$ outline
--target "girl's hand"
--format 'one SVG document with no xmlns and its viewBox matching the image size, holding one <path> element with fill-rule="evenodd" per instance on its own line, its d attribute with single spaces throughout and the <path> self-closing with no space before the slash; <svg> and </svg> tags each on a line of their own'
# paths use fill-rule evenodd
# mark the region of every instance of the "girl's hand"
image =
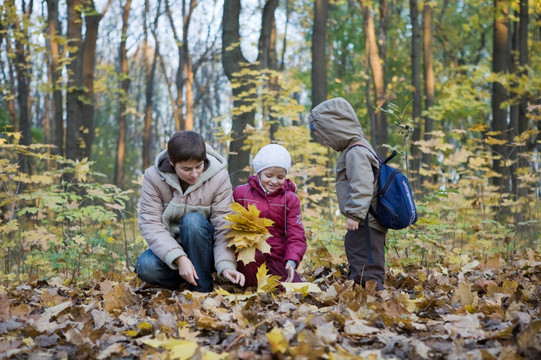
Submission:
<svg viewBox="0 0 541 360">
<path fill-rule="evenodd" d="M 180 276 L 189 283 L 195 286 L 198 286 L 196 280 L 199 280 L 197 273 L 190 259 L 186 256 L 179 256 L 175 261 L 178 267 L 179 273 Z"/>
<path fill-rule="evenodd" d="M 359 225 L 359 223 L 355 220 L 348 218 L 346 222 L 346 229 L 349 230 L 353 231 L 358 229 Z"/>
<path fill-rule="evenodd" d="M 286 263 L 285 269 L 287 270 L 288 276 L 286 280 L 286 282 L 292 282 L 295 274 L 295 269 L 296 265 L 295 261 L 291 260 L 288 260 Z"/>
<path fill-rule="evenodd" d="M 244 287 L 245 279 L 245 275 L 231 268 L 227 268 L 222 272 L 222 276 L 229 280 L 232 283 L 237 284 L 242 287 L 243 285 Z"/>
</svg>

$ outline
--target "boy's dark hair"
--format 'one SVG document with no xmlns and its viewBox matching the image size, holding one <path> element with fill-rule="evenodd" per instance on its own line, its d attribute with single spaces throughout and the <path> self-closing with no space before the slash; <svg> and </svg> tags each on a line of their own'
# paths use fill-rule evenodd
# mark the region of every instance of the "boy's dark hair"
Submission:
<svg viewBox="0 0 541 360">
<path fill-rule="evenodd" d="M 175 133 L 168 142 L 167 148 L 170 161 L 174 164 L 179 162 L 192 160 L 199 161 L 204 161 L 206 158 L 206 149 L 205 142 L 202 136 L 196 132 L 192 131 L 181 131 Z"/>
</svg>

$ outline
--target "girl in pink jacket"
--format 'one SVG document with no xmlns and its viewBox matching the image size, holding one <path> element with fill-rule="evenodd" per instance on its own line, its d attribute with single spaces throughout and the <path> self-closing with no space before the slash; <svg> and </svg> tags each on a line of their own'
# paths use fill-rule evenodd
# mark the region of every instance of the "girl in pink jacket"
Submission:
<svg viewBox="0 0 541 360">
<path fill-rule="evenodd" d="M 237 270 L 245 275 L 245 286 L 257 286 L 257 280 L 256 276 L 259 266 L 265 262 L 270 274 L 280 276 L 282 281 L 291 282 L 301 282 L 302 280 L 295 270 L 303 257 L 307 246 L 300 207 L 300 201 L 295 192 L 296 188 L 293 182 L 286 178 L 291 165 L 291 156 L 283 146 L 276 144 L 271 144 L 263 147 L 254 158 L 253 165 L 256 174 L 249 177 L 247 184 L 237 186 L 233 193 L 234 200 L 247 208 L 249 204 L 255 204 L 260 212 L 260 216 L 275 221 L 269 229 L 271 236 L 266 241 L 271 247 L 271 252 L 266 254 L 256 250 L 255 261 L 247 264 L 241 261 L 237 262 Z"/>
</svg>

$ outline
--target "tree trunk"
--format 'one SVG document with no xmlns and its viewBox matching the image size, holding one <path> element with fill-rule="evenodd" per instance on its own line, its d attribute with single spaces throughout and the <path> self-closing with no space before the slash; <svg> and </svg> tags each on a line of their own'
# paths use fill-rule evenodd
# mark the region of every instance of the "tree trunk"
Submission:
<svg viewBox="0 0 541 360">
<path fill-rule="evenodd" d="M 425 0 L 423 10 L 423 53 L 425 101 L 425 109 L 428 110 L 434 105 L 435 87 L 435 83 L 433 67 L 433 44 L 432 23 L 433 9 L 431 4 L 431 0 Z M 434 120 L 428 116 L 424 116 L 424 140 L 429 141 L 432 137 L 433 127 Z M 432 166 L 432 154 L 421 154 L 421 165 L 430 170 Z M 421 184 L 423 184 L 425 180 L 430 181 L 431 179 L 423 176 L 422 179 Z"/>
<path fill-rule="evenodd" d="M 28 30 L 26 29 L 25 20 L 31 16 L 33 5 L 33 0 L 27 6 L 22 8 L 22 14 L 20 18 L 17 16 L 14 20 L 14 31 L 19 34 L 15 38 L 15 58 L 16 62 L 15 65 L 17 81 L 17 101 L 19 105 L 19 127 L 22 136 L 20 142 L 21 145 L 28 145 L 32 144 L 31 133 L 30 104 L 30 78 L 31 64 L 28 63 L 29 57 L 29 52 L 28 47 L 29 39 Z M 19 164 L 23 172 L 31 174 L 31 165 L 29 159 L 24 156 L 20 156 Z M 14 6 L 11 0 L 8 6 Z"/>
<path fill-rule="evenodd" d="M 93 119 L 94 115 L 94 80 L 96 45 L 98 34 L 99 23 L 113 0 L 109 0 L 101 14 L 97 13 L 93 0 L 67 0 L 68 25 L 67 30 L 67 40 L 70 47 L 68 69 L 68 90 L 66 96 L 67 124 L 66 133 L 66 155 L 68 159 L 80 160 L 84 158 L 90 159 L 94 133 Z M 83 30 L 83 14 L 84 12 L 85 39 L 82 38 Z"/>
<path fill-rule="evenodd" d="M 177 74 L 175 79 L 176 93 L 175 107 L 173 110 L 173 114 L 175 122 L 175 128 L 177 131 L 184 130 L 193 130 L 193 78 L 192 65 L 188 45 L 188 32 L 192 14 L 194 9 L 197 4 L 196 0 L 190 0 L 189 10 L 186 12 L 186 0 L 182 0 L 182 40 L 179 35 L 174 22 L 174 17 L 168 0 L 164 3 L 175 42 L 177 46 L 178 58 Z M 184 88 L 186 85 L 186 102 L 184 99 Z M 186 115 L 184 115 L 183 108 L 186 104 Z"/>
<path fill-rule="evenodd" d="M 493 72 L 496 74 L 504 74 L 508 68 L 509 44 L 508 13 L 508 2 L 503 0 L 495 0 L 494 5 L 495 11 L 493 41 Z M 498 134 L 494 136 L 500 139 L 505 139 L 505 132 L 507 128 L 507 112 L 506 108 L 502 108 L 502 104 L 508 100 L 508 95 L 504 86 L 500 82 L 493 82 L 492 95 L 492 111 L 493 117 L 492 126 L 492 130 Z M 492 149 L 496 156 L 492 166 L 494 171 L 502 177 L 500 178 L 494 177 L 492 182 L 496 185 L 502 186 L 502 190 L 510 191 L 507 179 L 508 174 L 505 171 L 504 162 L 506 158 L 506 149 L 504 145 L 494 144 Z"/>
<path fill-rule="evenodd" d="M 123 7 L 121 36 L 119 48 L 119 73 L 121 77 L 121 85 L 119 103 L 118 125 L 117 146 L 116 160 L 114 178 L 114 182 L 116 186 L 120 187 L 124 184 L 125 176 L 126 147 L 127 131 L 127 105 L 130 82 L 128 63 L 127 50 L 126 46 L 128 25 L 129 15 L 131 7 L 131 0 L 126 0 L 126 1 Z"/>
<path fill-rule="evenodd" d="M 384 74 L 383 61 L 379 54 L 378 45 L 375 30 L 375 26 L 371 8 L 367 4 L 366 0 L 360 0 L 362 7 L 364 31 L 367 43 L 367 49 L 370 65 L 372 72 L 375 91 L 375 107 L 382 108 L 386 100 L 386 95 Z M 382 111 L 376 110 L 375 113 L 376 123 L 376 127 L 373 132 L 374 136 L 371 140 L 378 153 L 384 154 L 386 149 L 382 146 L 388 142 L 387 119 Z"/>
<path fill-rule="evenodd" d="M 92 151 L 92 146 L 94 139 L 94 80 L 96 53 L 96 44 L 98 36 L 99 22 L 101 21 L 103 14 L 99 14 L 96 10 L 93 0 L 85 1 L 85 10 L 84 14 L 85 20 L 85 34 L 83 52 L 83 63 L 82 72 L 84 101 L 82 105 L 81 122 L 81 137 L 84 143 L 81 156 L 90 160 Z"/>
<path fill-rule="evenodd" d="M 234 102 L 233 107 L 239 109 L 244 106 L 250 106 L 253 102 L 253 97 L 238 97 L 244 92 L 249 94 L 255 93 L 254 85 L 249 82 L 242 79 L 234 78 L 233 74 L 238 72 L 244 68 L 254 68 L 248 62 L 243 55 L 240 46 L 239 19 L 241 7 L 240 0 L 224 0 L 222 39 L 222 62 L 226 75 L 231 82 L 236 81 L 240 81 L 242 85 L 233 89 Z M 247 168 L 249 164 L 250 153 L 250 149 L 243 149 L 245 135 L 244 130 L 248 125 L 253 127 L 255 113 L 252 109 L 238 114 L 233 114 L 230 146 L 229 153 L 229 171 L 233 187 L 241 184 L 245 182 L 250 172 Z"/>
<path fill-rule="evenodd" d="M 20 143 L 23 145 L 31 145 L 31 120 L 29 116 L 30 110 L 29 83 L 31 64 L 27 63 L 28 57 L 28 34 L 25 25 L 25 19 L 30 17 L 32 9 L 32 5 L 27 5 L 22 11 L 21 17 L 17 16 L 13 20 L 14 33 L 16 31 L 15 42 L 15 66 L 17 82 L 17 100 L 19 107 L 19 127 L 22 137 Z M 13 1 L 11 0 L 7 5 L 15 8 Z"/>
<path fill-rule="evenodd" d="M 67 0 L 67 14 L 68 18 L 67 31 L 67 38 L 69 46 L 68 79 L 68 88 L 66 96 L 67 125 L 66 130 L 66 156 L 68 159 L 79 160 L 83 158 L 83 153 L 80 145 L 84 143 L 82 138 L 80 129 L 81 123 L 80 119 L 83 109 L 83 104 L 81 100 L 83 98 L 82 69 L 83 65 L 82 46 L 82 28 L 83 20 L 81 11 L 83 6 L 82 0 Z"/>
<path fill-rule="evenodd" d="M 60 83 L 62 76 L 62 68 L 60 64 L 60 54 L 61 50 L 56 37 L 61 35 L 60 26 L 58 19 L 58 0 L 47 0 L 48 10 L 48 33 L 49 31 L 48 43 L 50 55 L 50 77 L 53 91 L 52 94 L 52 120 L 50 124 L 50 130 L 49 134 L 50 143 L 56 146 L 54 153 L 59 154 L 63 154 L 64 142 L 63 103 L 62 94 Z"/>
<path fill-rule="evenodd" d="M 258 44 L 258 55 L 257 62 L 261 71 L 272 70 L 277 70 L 276 39 L 276 34 L 275 11 L 278 4 L 278 0 L 267 0 L 264 6 L 262 14 L 262 21 L 261 32 Z M 270 138 L 274 140 L 274 135 L 278 128 L 278 120 L 275 116 L 271 114 L 269 101 L 264 99 L 262 106 L 262 119 L 270 124 Z M 278 91 L 278 83 L 276 75 L 269 72 L 269 79 L 266 85 L 271 94 L 276 94 Z"/>
<path fill-rule="evenodd" d="M 529 16 L 528 12 L 529 2 L 528 0 L 520 0 L 520 8 L 519 19 L 520 17 L 518 46 L 519 54 L 519 65 L 522 67 L 527 66 L 529 57 L 528 50 L 528 42 Z M 521 134 L 527 130 L 529 121 L 526 115 L 527 113 L 528 101 L 528 97 L 525 93 L 521 99 L 519 106 L 518 133 Z M 532 150 L 535 145 L 535 141 L 528 144 L 533 145 L 530 149 L 524 149 L 527 150 Z M 526 160 L 521 166 L 527 166 Z M 526 74 L 526 70 L 522 70 L 522 74 Z"/>
<path fill-rule="evenodd" d="M 421 116 L 422 101 L 421 97 L 420 72 L 421 38 L 421 34 L 419 22 L 418 4 L 417 0 L 410 0 L 410 15 L 412 26 L 412 40 L 411 51 L 412 73 L 412 92 L 413 90 L 412 117 L 413 121 L 417 124 Z M 411 147 L 411 159 L 410 174 L 412 182 L 413 190 L 418 189 L 420 184 L 419 172 L 421 160 L 420 150 L 418 146 L 414 144 Z M 419 126 L 415 126 L 412 140 L 415 142 L 420 140 L 422 135 L 422 128 Z"/>
<path fill-rule="evenodd" d="M 13 14 L 16 16 L 16 9 L 13 0 L 4 4 L 4 9 L 0 13 L 0 46 L 5 39 L 6 56 L 4 57 L 0 56 L 0 69 L 4 69 L 8 71 L 1 71 L 6 89 L 3 89 L 3 102 L 7 112 L 12 132 L 19 132 L 19 126 L 15 101 L 12 95 L 17 93 L 15 86 L 16 71 L 15 69 L 14 60 L 16 56 L 13 51 L 13 47 L 11 39 L 15 37 L 9 34 L 9 27 L 11 23 Z M 6 61 L 4 64 L 4 58 Z"/>
<path fill-rule="evenodd" d="M 184 58 L 183 63 L 183 71 L 185 76 L 186 96 L 185 130 L 194 130 L 194 116 L 193 112 L 194 104 L 194 92 L 193 88 L 194 84 L 194 75 L 191 55 L 189 50 L 188 41 L 188 34 L 193 12 L 197 4 L 197 0 L 190 0 L 188 12 L 185 11 L 185 0 L 183 0 L 182 11 L 183 9 L 183 31 L 182 54 Z"/>
<path fill-rule="evenodd" d="M 149 30 L 147 22 L 147 19 L 149 15 L 149 0 L 145 0 L 144 21 L 143 20 L 144 28 L 143 55 L 144 56 L 146 85 L 145 94 L 145 106 L 144 125 L 143 140 L 142 169 L 143 171 L 152 165 L 153 161 L 151 157 L 152 122 L 153 99 L 155 71 L 159 52 L 159 40 L 157 36 L 154 36 L 155 42 L 155 48 L 152 62 L 150 62 L 150 49 L 148 43 L 148 34 Z M 161 1 L 159 1 L 156 12 L 156 16 L 154 24 L 156 24 L 160 13 Z"/>
<path fill-rule="evenodd" d="M 326 65 L 327 61 L 326 50 L 326 33 L 328 13 L 329 4 L 329 0 L 316 0 L 314 3 L 314 17 L 312 41 L 311 49 L 312 53 L 312 71 L 311 75 L 312 85 L 312 109 L 327 99 L 327 70 Z"/>
</svg>

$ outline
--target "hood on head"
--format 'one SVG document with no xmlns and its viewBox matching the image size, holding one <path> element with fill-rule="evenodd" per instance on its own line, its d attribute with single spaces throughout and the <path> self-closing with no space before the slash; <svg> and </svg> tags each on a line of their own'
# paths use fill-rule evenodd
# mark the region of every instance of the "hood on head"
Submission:
<svg viewBox="0 0 541 360">
<path fill-rule="evenodd" d="M 336 151 L 343 151 L 351 144 L 364 138 L 364 133 L 353 108 L 348 101 L 343 98 L 338 97 L 324 101 L 314 108 L 311 112 L 308 117 L 311 126 L 324 141 Z"/>
</svg>

